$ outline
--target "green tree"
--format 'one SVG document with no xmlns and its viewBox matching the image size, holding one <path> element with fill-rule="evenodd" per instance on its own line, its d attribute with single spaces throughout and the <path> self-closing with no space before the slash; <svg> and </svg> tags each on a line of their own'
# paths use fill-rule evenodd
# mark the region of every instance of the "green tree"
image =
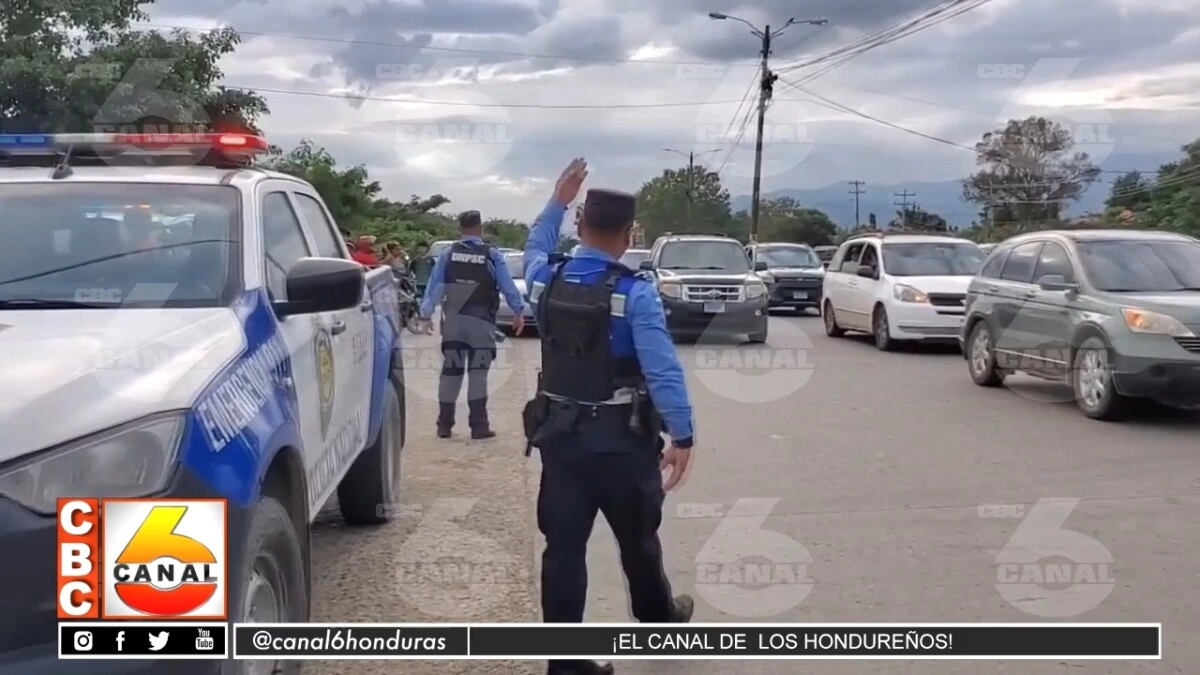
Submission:
<svg viewBox="0 0 1200 675">
<path fill-rule="evenodd" d="M 690 221 L 688 220 L 689 178 L 687 167 L 671 170 L 664 170 L 662 174 L 643 184 L 638 192 L 637 220 L 645 228 L 646 241 L 652 241 L 665 232 L 716 232 L 734 234 L 729 192 L 722 186 L 719 175 L 702 167 L 696 166 L 691 178 L 692 196 Z"/>
<path fill-rule="evenodd" d="M 1023 120 L 1010 120 L 1004 128 L 984 134 L 981 141 L 975 145 L 978 172 L 963 181 L 963 199 L 985 208 L 987 221 L 993 225 L 1011 225 L 1015 232 L 1039 228 L 1058 222 L 1070 203 L 1079 199 L 1100 174 L 1086 153 L 1073 151 L 1074 142 L 1070 131 L 1050 120 L 1040 117 L 1031 117 Z"/>
<path fill-rule="evenodd" d="M 759 227 L 761 241 L 806 243 L 811 246 L 832 245 L 836 241 L 838 229 L 835 223 L 823 212 L 817 209 L 804 207 L 793 198 L 784 197 L 765 201 L 761 204 Z M 749 232 L 750 215 L 740 211 L 736 218 L 737 230 L 744 232 Z"/>
<path fill-rule="evenodd" d="M 495 245 L 504 248 L 523 248 L 528 237 L 529 228 L 525 223 L 508 219 L 489 219 L 483 223 L 485 237 Z"/>
<path fill-rule="evenodd" d="M 1127 179 L 1124 187 L 1118 188 L 1115 183 L 1108 200 L 1109 211 L 1108 218 L 1120 225 L 1174 230 L 1195 236 L 1200 236 L 1200 139 L 1182 148 L 1184 156 L 1181 160 L 1161 165 L 1154 179 L 1140 179 L 1136 182 L 1124 176 L 1117 180 Z"/>
<path fill-rule="evenodd" d="M 897 209 L 896 215 L 888 226 L 895 228 L 921 230 L 935 232 L 948 232 L 950 228 L 946 220 L 934 213 L 926 211 L 917 205 Z"/>
<path fill-rule="evenodd" d="M 1110 193 L 1104 205 L 1109 209 L 1128 210 L 1141 210 L 1149 206 L 1152 201 L 1151 193 L 1153 185 L 1153 181 L 1144 177 L 1139 171 L 1132 171 L 1119 176 L 1113 183 L 1110 189 Z"/>
<path fill-rule="evenodd" d="M 130 130 L 184 130 L 256 131 L 259 118 L 269 112 L 266 101 L 254 93 L 221 88 L 219 60 L 234 51 L 241 38 L 230 28 L 194 37 L 181 32 L 131 31 L 131 22 L 145 19 L 146 0 L 121 0 L 114 2 L 48 0 L 44 2 L 7 3 L 0 29 L 0 132 L 76 132 Z"/>
<path fill-rule="evenodd" d="M 373 216 L 372 211 L 381 188 L 378 182 L 370 181 L 366 168 L 359 165 L 340 170 L 330 152 L 304 139 L 299 146 L 286 153 L 276 149 L 264 163 L 264 167 L 294 176 L 310 183 L 321 196 L 339 227 L 352 230 L 359 229 L 363 221 Z"/>
</svg>

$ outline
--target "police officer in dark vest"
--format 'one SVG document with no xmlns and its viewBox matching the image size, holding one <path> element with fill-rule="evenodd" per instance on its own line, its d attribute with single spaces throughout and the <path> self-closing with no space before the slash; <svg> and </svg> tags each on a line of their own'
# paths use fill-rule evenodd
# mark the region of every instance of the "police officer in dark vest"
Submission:
<svg viewBox="0 0 1200 675">
<path fill-rule="evenodd" d="M 488 372 L 496 356 L 496 319 L 501 293 L 515 316 L 514 328 L 518 332 L 523 329 L 524 300 L 510 275 L 502 254 L 482 240 L 482 221 L 479 211 L 466 211 L 459 218 L 461 238 L 441 254 L 435 262 L 420 310 L 427 332 L 432 332 L 431 316 L 440 303 L 443 315 L 442 343 L 443 363 L 439 385 L 439 413 L 437 431 L 439 437 L 448 438 L 455 423 L 456 405 L 465 373 L 468 383 L 469 424 L 472 439 L 487 439 L 497 435 L 490 427 L 487 410 L 488 388 L 487 382 Z"/>
<path fill-rule="evenodd" d="M 542 364 L 537 395 L 525 407 L 523 418 L 528 443 L 540 450 L 542 471 L 537 510 L 538 525 L 546 539 L 542 573 L 542 619 L 548 623 L 574 623 L 583 621 L 587 578 L 586 561 L 587 545 L 597 513 L 605 515 L 618 543 L 636 621 L 679 624 L 690 621 L 695 604 L 689 596 L 674 597 L 664 570 L 662 547 L 658 535 L 666 492 L 678 485 L 688 468 L 693 440 L 692 410 L 684 382 L 684 373 L 667 329 L 661 300 L 654 284 L 617 261 L 630 245 L 635 209 L 634 195 L 592 188 L 586 196 L 579 232 L 581 245 L 571 258 L 555 256 L 563 218 L 587 174 L 587 163 L 577 158 L 560 177 L 553 197 L 531 229 L 524 256 L 525 275 L 541 333 Z M 550 675 L 614 673 L 613 666 L 587 661 L 550 661 Z M 672 439 L 668 448 L 661 437 L 664 429 Z"/>
</svg>

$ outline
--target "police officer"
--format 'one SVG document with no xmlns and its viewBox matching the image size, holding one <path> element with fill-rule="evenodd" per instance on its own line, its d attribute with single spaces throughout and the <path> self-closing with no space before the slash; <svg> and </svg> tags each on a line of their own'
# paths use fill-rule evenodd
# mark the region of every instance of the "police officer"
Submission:
<svg viewBox="0 0 1200 675">
<path fill-rule="evenodd" d="M 525 276 L 541 330 L 542 365 L 537 396 L 526 406 L 524 420 L 528 439 L 541 450 L 542 471 L 537 510 L 539 528 L 546 538 L 542 576 L 542 611 L 546 623 L 571 623 L 583 620 L 587 578 L 586 561 L 587 545 L 597 512 L 603 513 L 617 539 L 635 618 L 640 622 L 683 623 L 691 620 L 695 602 L 688 596 L 673 597 L 664 569 L 662 546 L 658 536 L 665 493 L 678 485 L 688 467 L 693 441 L 692 409 L 656 287 L 617 261 L 630 245 L 635 209 L 634 195 L 598 189 L 588 190 L 578 234 L 582 244 L 571 259 L 550 260 L 558 244 L 564 215 L 587 174 L 587 163 L 578 158 L 561 174 L 552 199 L 531 229 L 524 253 Z M 613 666 L 587 661 L 550 661 L 550 675 L 614 673 Z M 661 435 L 664 426 L 673 441 L 665 451 Z"/>
<path fill-rule="evenodd" d="M 440 438 L 449 438 L 455 422 L 455 409 L 465 372 L 468 382 L 469 425 L 472 439 L 488 439 L 496 435 L 489 425 L 487 406 L 487 375 L 496 355 L 496 318 L 501 292 L 516 318 L 514 328 L 519 332 L 523 327 L 524 301 L 500 253 L 483 241 L 481 217 L 479 211 L 466 211 L 459 218 L 461 238 L 435 260 L 420 311 L 427 332 L 432 332 L 431 318 L 435 308 L 441 302 L 443 315 L 442 345 L 443 363 L 439 385 L 439 416 L 437 422 L 437 433 Z"/>
</svg>

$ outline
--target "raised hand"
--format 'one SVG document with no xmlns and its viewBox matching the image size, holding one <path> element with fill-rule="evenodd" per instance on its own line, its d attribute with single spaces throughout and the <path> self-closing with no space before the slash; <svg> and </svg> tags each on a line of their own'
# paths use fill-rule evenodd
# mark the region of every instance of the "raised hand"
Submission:
<svg viewBox="0 0 1200 675">
<path fill-rule="evenodd" d="M 564 205 L 570 205 L 577 197 L 582 185 L 588 174 L 586 161 L 582 158 L 574 158 L 557 180 L 554 194 L 556 201 Z"/>
</svg>

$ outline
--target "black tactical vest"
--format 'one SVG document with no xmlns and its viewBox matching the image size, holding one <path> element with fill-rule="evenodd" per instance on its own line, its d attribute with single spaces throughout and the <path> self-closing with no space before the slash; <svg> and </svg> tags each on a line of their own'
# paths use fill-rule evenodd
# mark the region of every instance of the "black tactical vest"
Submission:
<svg viewBox="0 0 1200 675">
<path fill-rule="evenodd" d="M 611 264 L 602 283 L 590 285 L 563 281 L 564 263 L 554 269 L 551 278 L 537 303 L 537 319 L 541 340 L 542 369 L 541 384 L 543 392 L 583 402 L 599 402 L 609 400 L 619 388 L 639 385 L 644 382 L 636 357 L 619 359 L 612 354 L 610 339 L 612 316 L 612 297 L 619 279 L 634 272 L 619 264 Z"/>
<path fill-rule="evenodd" d="M 499 307 L 499 291 L 491 257 L 491 247 L 485 243 L 462 240 L 453 244 L 449 251 L 444 272 L 445 292 L 445 310 L 449 319 L 458 314 L 494 321 Z"/>
</svg>

